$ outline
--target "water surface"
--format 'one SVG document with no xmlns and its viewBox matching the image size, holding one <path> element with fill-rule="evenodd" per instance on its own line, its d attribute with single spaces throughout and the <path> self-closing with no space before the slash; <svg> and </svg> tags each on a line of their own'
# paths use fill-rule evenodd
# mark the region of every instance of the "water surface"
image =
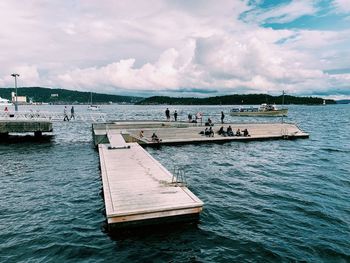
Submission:
<svg viewBox="0 0 350 263">
<path fill-rule="evenodd" d="M 163 146 L 159 149 L 146 148 L 152 155 L 170 170 L 176 165 L 184 166 L 189 187 L 206 204 L 197 227 L 186 226 L 142 235 L 134 235 L 112 238 L 104 231 L 105 220 L 100 177 L 98 154 L 92 144 L 90 123 L 54 123 L 54 139 L 42 143 L 26 142 L 0 145 L 0 262 L 242 262 L 264 262 L 297 261 L 320 262 L 350 262 L 350 256 L 350 105 L 329 105 L 325 106 L 290 106 L 287 121 L 294 122 L 311 135 L 310 139 L 243 142 L 230 142 L 223 144 L 211 144 L 172 146 Z M 110 105 L 101 107 L 110 119 L 164 119 L 165 106 Z M 188 113 L 204 112 L 218 123 L 221 110 L 228 111 L 230 106 L 168 106 L 172 112 L 176 109 L 179 113 L 179 119 L 185 120 Z M 260 121 L 269 122 L 282 121 L 278 118 L 247 118 L 231 117 L 226 114 L 226 121 L 241 122 Z M 63 111 L 62 106 L 37 106 L 36 110 Z M 86 112 L 86 106 L 76 106 L 76 113 Z"/>
</svg>

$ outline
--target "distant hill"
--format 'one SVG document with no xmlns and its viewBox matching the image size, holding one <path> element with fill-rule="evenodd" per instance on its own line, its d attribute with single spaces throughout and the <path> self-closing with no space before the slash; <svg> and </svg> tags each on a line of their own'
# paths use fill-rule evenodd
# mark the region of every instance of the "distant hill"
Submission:
<svg viewBox="0 0 350 263">
<path fill-rule="evenodd" d="M 159 96 L 155 96 L 141 100 L 136 103 L 142 105 L 155 104 L 183 105 L 253 105 L 265 103 L 278 104 L 282 104 L 282 96 L 274 96 L 263 94 L 256 94 L 240 95 L 232 95 L 220 96 L 204 98 L 197 98 L 193 97 L 189 98 L 175 97 Z M 285 95 L 284 102 L 286 104 L 309 104 L 307 105 L 323 104 L 323 98 L 311 97 L 300 97 Z M 337 103 L 333 100 L 326 100 L 326 104 L 334 104 Z"/>
<path fill-rule="evenodd" d="M 73 103 L 77 103 L 86 104 L 90 102 L 90 92 L 83 92 L 70 90 L 60 89 L 54 89 L 39 87 L 22 87 L 18 89 L 18 96 L 27 96 L 28 101 L 30 99 L 34 102 L 43 102 L 55 104 Z M 132 104 L 144 99 L 140 97 L 124 96 L 105 94 L 96 93 L 92 93 L 93 103 L 107 103 L 111 102 L 116 103 L 130 103 Z M 10 99 L 11 95 L 15 88 L 0 88 L 0 97 Z"/>
<path fill-rule="evenodd" d="M 350 104 L 350 99 L 346 99 L 342 100 L 337 100 L 336 103 L 339 104 Z"/>
</svg>

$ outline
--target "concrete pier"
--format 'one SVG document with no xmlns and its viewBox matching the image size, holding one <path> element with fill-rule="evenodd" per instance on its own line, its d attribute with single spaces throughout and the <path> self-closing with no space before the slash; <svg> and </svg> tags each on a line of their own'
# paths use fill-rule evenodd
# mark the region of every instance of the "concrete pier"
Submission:
<svg viewBox="0 0 350 263">
<path fill-rule="evenodd" d="M 0 135 L 5 136 L 6 136 L 12 133 L 34 133 L 35 136 L 41 136 L 43 132 L 52 132 L 53 128 L 52 127 L 52 123 L 48 121 L 25 120 L 12 120 L 8 119 L 6 120 L 0 120 Z"/>
</svg>

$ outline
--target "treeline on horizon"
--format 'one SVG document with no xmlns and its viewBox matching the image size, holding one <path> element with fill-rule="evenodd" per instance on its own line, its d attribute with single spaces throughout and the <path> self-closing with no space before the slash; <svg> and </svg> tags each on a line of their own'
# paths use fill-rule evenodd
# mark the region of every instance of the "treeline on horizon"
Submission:
<svg viewBox="0 0 350 263">
<path fill-rule="evenodd" d="M 34 102 L 42 102 L 55 104 L 68 103 L 77 103 L 86 104 L 90 103 L 91 97 L 91 92 L 84 92 L 71 90 L 61 89 L 55 89 L 39 87 L 22 87 L 17 89 L 18 91 L 18 96 L 27 96 L 28 101 L 30 99 Z M 107 94 L 95 93 L 93 91 L 92 96 L 93 103 L 110 103 L 108 102 L 117 103 L 134 103 L 144 99 L 140 97 L 127 96 L 123 96 Z M 14 88 L 0 88 L 0 97 L 8 99 L 11 99 L 11 92 L 14 92 Z M 52 94 L 57 94 L 58 96 L 52 97 Z"/>
<path fill-rule="evenodd" d="M 137 104 L 144 105 L 155 105 L 159 104 L 178 105 L 252 105 L 265 103 L 276 104 L 282 104 L 283 96 L 273 96 L 265 94 L 251 94 L 241 95 L 235 94 L 237 95 L 229 95 L 212 97 L 202 98 L 188 97 L 190 98 L 182 97 L 154 96 L 146 98 L 138 102 Z M 299 97 L 295 96 L 285 95 L 284 98 L 284 104 L 309 104 L 307 105 L 323 104 L 323 98 L 313 97 Z M 326 103 L 329 104 L 334 104 L 337 103 L 333 100 L 328 100 L 327 98 Z"/>
<path fill-rule="evenodd" d="M 266 103 L 277 104 L 282 104 L 283 95 L 273 96 L 265 94 L 250 94 L 240 95 L 238 94 L 203 98 L 187 97 L 152 96 L 154 97 L 145 98 L 133 96 L 126 96 L 106 94 L 96 93 L 92 93 L 93 103 L 123 103 L 143 105 L 156 105 L 160 104 L 177 105 L 250 105 Z M 86 92 L 62 89 L 55 89 L 39 87 L 22 87 L 17 89 L 18 91 L 18 96 L 26 96 L 34 102 L 42 102 L 54 104 L 64 104 L 68 103 L 72 104 L 76 103 L 81 104 L 86 104 L 90 103 L 90 92 Z M 323 104 L 323 98 L 313 97 L 301 97 L 286 95 L 284 97 L 284 104 Z M 11 99 L 11 92 L 13 92 L 15 88 L 0 88 L 0 97 L 8 99 Z M 326 104 L 335 104 L 335 100 L 326 100 Z M 57 94 L 58 96 L 53 97 L 52 94 Z"/>
</svg>

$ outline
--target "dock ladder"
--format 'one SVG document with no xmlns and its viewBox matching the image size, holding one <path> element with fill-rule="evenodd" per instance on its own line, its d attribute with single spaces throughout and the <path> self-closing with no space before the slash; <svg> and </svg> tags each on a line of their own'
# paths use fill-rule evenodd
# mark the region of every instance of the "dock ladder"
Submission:
<svg viewBox="0 0 350 263">
<path fill-rule="evenodd" d="M 289 133 L 287 128 L 283 128 L 282 130 L 281 128 L 281 134 L 283 139 L 288 139 L 289 137 Z"/>
<path fill-rule="evenodd" d="M 176 186 L 186 186 L 187 184 L 185 176 L 185 171 L 183 167 L 177 166 L 175 165 L 173 169 L 172 184 Z"/>
</svg>

